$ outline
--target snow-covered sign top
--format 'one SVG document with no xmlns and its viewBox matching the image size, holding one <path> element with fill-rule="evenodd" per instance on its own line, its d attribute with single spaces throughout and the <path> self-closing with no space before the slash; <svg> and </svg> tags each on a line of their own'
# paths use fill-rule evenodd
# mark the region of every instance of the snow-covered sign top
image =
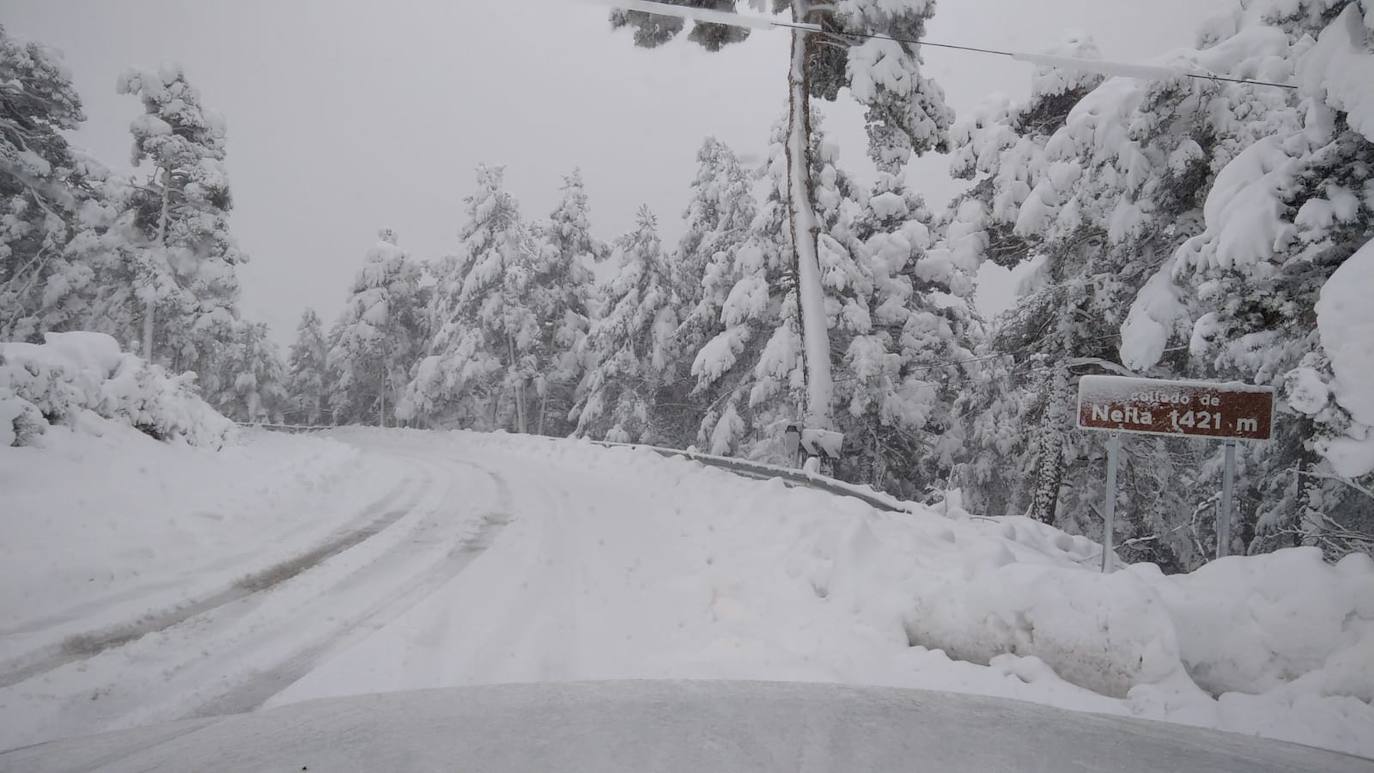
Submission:
<svg viewBox="0 0 1374 773">
<path fill-rule="evenodd" d="M 1085 376 L 1080 380 L 1078 404 L 1078 427 L 1083 429 L 1163 435 L 1265 440 L 1271 438 L 1274 389 L 1234 382 L 1227 383 L 1163 380 L 1109 376 Z"/>
</svg>

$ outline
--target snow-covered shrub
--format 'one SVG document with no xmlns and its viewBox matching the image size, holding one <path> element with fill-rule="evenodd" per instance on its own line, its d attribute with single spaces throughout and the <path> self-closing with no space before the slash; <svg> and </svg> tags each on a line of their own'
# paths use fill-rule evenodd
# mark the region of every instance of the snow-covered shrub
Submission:
<svg viewBox="0 0 1374 773">
<path fill-rule="evenodd" d="M 129 425 L 157 439 L 183 441 L 192 445 L 221 445 L 235 426 L 203 401 L 193 390 L 194 374 L 169 375 L 162 367 L 148 363 L 134 355 L 122 352 L 114 338 L 96 332 L 46 333 L 44 344 L 0 343 L 0 446 L 29 445 L 52 424 L 76 424 L 84 412 Z"/>
<path fill-rule="evenodd" d="M 1136 564 L 1126 572 L 1144 580 L 1158 594 L 1177 634 L 1179 656 L 1198 686 L 1216 694 L 1232 691 L 1259 693 L 1299 681 L 1298 688 L 1324 695 L 1341 695 L 1374 702 L 1374 560 L 1355 552 L 1332 564 L 1324 562 L 1322 552 L 1314 547 L 1297 547 L 1259 556 L 1239 557 L 1213 562 L 1191 573 L 1164 577 L 1150 564 Z"/>
</svg>

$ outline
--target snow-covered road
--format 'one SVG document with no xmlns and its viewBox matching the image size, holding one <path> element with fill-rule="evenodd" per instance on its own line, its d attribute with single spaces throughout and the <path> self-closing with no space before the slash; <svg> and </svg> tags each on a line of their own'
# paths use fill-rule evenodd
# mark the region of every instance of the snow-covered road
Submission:
<svg viewBox="0 0 1374 773">
<path fill-rule="evenodd" d="M 1374 566 L 1351 559 L 1334 568 L 1304 550 L 1220 563 L 1191 577 L 1165 578 L 1147 566 L 1097 575 L 1098 545 L 1023 519 L 982 519 L 959 512 L 882 513 L 857 500 L 740 476 L 643 451 L 518 436 L 348 429 L 315 438 L 249 434 L 244 444 L 215 453 L 169 448 L 140 437 L 55 438 L 47 449 L 0 449 L 0 480 L 23 528 L 3 548 L 22 564 L 1 563 L 0 620 L 0 748 L 151 723 L 281 706 L 309 699 L 431 687 L 621 679 L 720 679 L 819 682 L 920 688 L 1015 698 L 1085 711 L 1166 719 L 1374 755 L 1374 714 L 1366 694 L 1374 690 Z M 143 480 L 144 495 L 128 494 L 130 476 Z M 1251 592 L 1264 603 L 1237 604 L 1237 594 Z"/>
<path fill-rule="evenodd" d="M 264 527 L 255 553 L 205 551 L 199 557 L 209 558 L 197 572 L 178 565 L 195 563 L 183 553 L 167 557 L 170 567 L 155 563 L 177 545 L 146 545 L 150 564 L 135 572 L 115 565 L 93 591 L 61 599 L 55 608 L 15 598 L 7 599 L 5 629 L 0 634 L 0 747 L 190 716 L 237 712 L 254 709 L 339 648 L 378 629 L 460 573 L 509 519 L 510 494 L 505 480 L 479 462 L 438 452 L 420 454 L 379 437 L 342 467 L 349 477 L 329 476 L 311 504 L 286 496 L 283 504 L 301 508 L 292 514 L 311 524 L 312 543 L 292 539 L 294 529 L 270 530 L 284 521 L 268 518 L 247 525 Z M 316 440 L 264 438 L 252 445 L 277 459 Z"/>
</svg>

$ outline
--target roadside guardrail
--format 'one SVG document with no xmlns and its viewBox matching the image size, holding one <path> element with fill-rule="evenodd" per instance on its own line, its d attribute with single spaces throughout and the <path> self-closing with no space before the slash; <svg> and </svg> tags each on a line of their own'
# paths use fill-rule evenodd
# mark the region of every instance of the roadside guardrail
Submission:
<svg viewBox="0 0 1374 773">
<path fill-rule="evenodd" d="M 744 477 L 763 480 L 779 479 L 789 486 L 798 486 L 860 500 L 877 509 L 888 512 L 911 512 L 911 504 L 869 487 L 849 483 L 825 476 L 800 470 L 731 457 L 718 456 L 687 450 L 648 445 L 589 440 L 584 442 L 607 448 L 625 448 L 650 452 L 666 457 L 686 459 L 706 466 L 725 470 Z M 309 433 L 345 428 L 336 426 L 298 425 L 262 423 L 239 423 L 242 427 L 292 433 Z M 563 438 L 546 438 L 551 441 Z"/>
</svg>

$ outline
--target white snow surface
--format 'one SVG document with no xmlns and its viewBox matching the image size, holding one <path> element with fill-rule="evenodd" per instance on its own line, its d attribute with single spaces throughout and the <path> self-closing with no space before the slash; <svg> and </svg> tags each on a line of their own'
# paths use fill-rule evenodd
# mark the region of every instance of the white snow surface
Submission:
<svg viewBox="0 0 1374 773">
<path fill-rule="evenodd" d="M 240 441 L 218 451 L 162 443 L 117 422 L 89 418 L 83 429 L 52 428 L 37 447 L 0 448 L 0 488 L 6 531 L 0 543 L 0 675 L 22 660 L 74 636 L 120 626 L 215 594 L 258 571 L 312 549 L 355 519 L 379 513 L 388 496 L 395 500 L 414 479 L 395 459 L 379 458 L 337 441 L 263 433 L 246 433 Z M 12 694 L 0 699 L 0 729 L 9 724 Z"/>
<path fill-rule="evenodd" d="M 1374 413 L 1374 305 L 1370 305 L 1370 288 L 1374 288 L 1374 240 L 1345 260 L 1323 286 L 1316 306 L 1319 330 L 1323 348 L 1329 358 L 1334 377 L 1330 387 L 1332 396 L 1351 416 L 1358 426 L 1351 428 L 1350 436 L 1323 441 L 1318 449 L 1340 476 L 1354 478 L 1374 472 Z"/>
<path fill-rule="evenodd" d="M 1077 710 L 1182 722 L 1374 756 L 1374 563 L 1360 554 L 1328 566 L 1312 548 L 1225 559 L 1190 575 L 1166 577 L 1147 564 L 1099 575 L 1100 546 L 1025 518 L 974 518 L 956 506 L 883 514 L 857 500 L 755 480 L 642 450 L 510 435 L 348 430 L 320 438 L 248 434 L 244 443 L 217 453 L 163 445 L 133 434 L 95 439 L 71 433 L 44 448 L 0 449 L 0 488 L 22 508 L 0 566 L 0 749 L 52 738 L 329 697 L 445 686 L 628 679 L 800 681 L 919 688 L 1013 698 Z M 311 557 L 311 548 L 380 518 L 377 529 L 345 549 Z M 132 636 L 112 642 L 73 634 L 118 628 L 133 623 Z M 248 574 L 224 604 L 196 603 Z M 302 554 L 294 573 L 260 571 Z"/>
</svg>

